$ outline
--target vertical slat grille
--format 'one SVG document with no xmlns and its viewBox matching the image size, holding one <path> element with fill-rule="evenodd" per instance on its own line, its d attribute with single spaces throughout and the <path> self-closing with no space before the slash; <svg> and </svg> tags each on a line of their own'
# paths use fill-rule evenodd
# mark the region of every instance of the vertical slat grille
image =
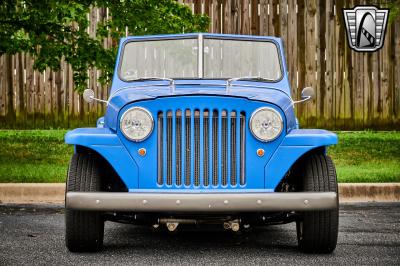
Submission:
<svg viewBox="0 0 400 266">
<path fill-rule="evenodd" d="M 161 185 L 165 184 L 169 186 L 180 186 L 183 184 L 186 186 L 204 187 L 215 186 L 233 186 L 246 184 L 245 173 L 245 166 L 246 116 L 244 112 L 225 110 L 198 110 L 183 109 L 181 110 L 168 110 L 165 112 L 159 112 L 157 121 L 158 147 L 158 173 L 157 182 Z"/>
</svg>

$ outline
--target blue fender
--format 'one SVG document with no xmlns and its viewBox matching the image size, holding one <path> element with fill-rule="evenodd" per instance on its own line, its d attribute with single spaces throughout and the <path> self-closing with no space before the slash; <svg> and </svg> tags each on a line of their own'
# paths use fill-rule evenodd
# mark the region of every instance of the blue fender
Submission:
<svg viewBox="0 0 400 266">
<path fill-rule="evenodd" d="M 65 142 L 68 144 L 84 146 L 97 152 L 107 160 L 117 173 L 128 188 L 138 187 L 138 167 L 136 163 L 120 140 L 118 136 L 108 128 L 79 128 L 68 132 L 65 136 Z"/>
<path fill-rule="evenodd" d="M 279 183 L 295 162 L 304 154 L 313 149 L 320 147 L 324 147 L 337 144 L 338 140 L 337 135 L 331 132 L 325 130 L 311 129 L 293 129 L 286 135 L 281 144 L 276 150 L 267 164 L 265 168 L 265 189 L 274 190 Z"/>
</svg>

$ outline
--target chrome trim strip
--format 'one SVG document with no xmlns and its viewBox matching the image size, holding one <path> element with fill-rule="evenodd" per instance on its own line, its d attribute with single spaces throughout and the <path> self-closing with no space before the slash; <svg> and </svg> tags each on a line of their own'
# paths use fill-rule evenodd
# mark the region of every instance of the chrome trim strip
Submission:
<svg viewBox="0 0 400 266">
<path fill-rule="evenodd" d="M 118 192 L 67 192 L 66 197 L 66 209 L 101 211 L 133 211 L 156 212 L 160 211 L 185 212 L 218 212 L 241 211 L 295 211 L 318 210 L 324 210 L 337 208 L 338 204 L 337 193 L 333 192 L 283 192 L 261 193 L 164 193 L 140 193 Z"/>
</svg>

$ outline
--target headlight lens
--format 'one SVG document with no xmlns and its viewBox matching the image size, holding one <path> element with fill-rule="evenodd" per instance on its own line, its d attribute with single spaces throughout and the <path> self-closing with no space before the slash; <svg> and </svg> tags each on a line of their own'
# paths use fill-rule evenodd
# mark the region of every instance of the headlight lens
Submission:
<svg viewBox="0 0 400 266">
<path fill-rule="evenodd" d="M 266 107 L 262 107 L 253 112 L 250 121 L 250 129 L 252 133 L 258 140 L 266 142 L 273 140 L 279 136 L 283 128 L 283 121 L 280 113 L 275 110 L 271 108 Z"/>
<path fill-rule="evenodd" d="M 133 141 L 137 142 L 145 140 L 151 133 L 153 129 L 154 125 L 153 117 L 149 111 L 143 108 L 139 107 L 134 107 L 129 109 L 122 115 L 120 123 L 120 127 L 122 132 L 124 136 Z"/>
</svg>

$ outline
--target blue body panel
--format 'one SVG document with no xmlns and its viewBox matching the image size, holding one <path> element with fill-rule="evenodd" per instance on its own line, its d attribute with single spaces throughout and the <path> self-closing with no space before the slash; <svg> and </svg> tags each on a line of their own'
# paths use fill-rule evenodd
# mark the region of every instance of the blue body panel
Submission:
<svg viewBox="0 0 400 266">
<path fill-rule="evenodd" d="M 105 116 L 98 119 L 96 128 L 80 128 L 68 132 L 65 137 L 66 143 L 86 147 L 94 150 L 107 160 L 131 192 L 149 192 L 162 193 L 181 192 L 187 193 L 264 192 L 272 192 L 292 166 L 302 155 L 313 149 L 337 144 L 337 136 L 329 131 L 313 129 L 300 129 L 294 111 L 281 40 L 275 37 L 202 34 L 206 37 L 264 40 L 271 41 L 278 46 L 282 60 L 282 79 L 276 82 L 235 81 L 235 85 L 227 89 L 225 80 L 176 80 L 176 87 L 169 87 L 167 81 L 143 81 L 127 82 L 120 80 L 117 74 L 121 49 L 127 41 L 195 37 L 199 34 L 185 34 L 183 35 L 172 35 L 129 37 L 121 39 L 112 86 Z M 202 182 L 198 185 L 194 185 L 193 160 L 190 161 L 191 185 L 177 185 L 174 179 L 171 186 L 164 182 L 161 186 L 157 182 L 158 123 L 155 122 L 152 134 L 142 142 L 132 142 L 125 138 L 119 128 L 119 122 L 123 113 L 132 106 L 139 106 L 147 109 L 156 121 L 159 112 L 166 113 L 170 111 L 174 120 L 176 110 L 188 110 L 192 113 L 197 110 L 227 111 L 227 118 L 230 122 L 231 111 L 245 113 L 245 174 L 246 184 L 224 185 L 220 182 L 216 185 L 206 185 Z M 270 142 L 261 142 L 252 135 L 248 126 L 252 113 L 259 107 L 270 107 L 279 112 L 283 119 L 283 131 L 278 138 Z M 203 147 L 203 112 L 200 112 L 200 146 Z M 176 141 L 173 137 L 172 150 L 172 165 L 176 163 L 175 147 Z M 194 119 L 190 119 L 191 139 L 193 145 Z M 257 157 L 256 150 L 261 148 L 265 150 L 265 156 Z M 147 150 L 146 156 L 139 156 L 138 151 L 141 147 Z M 230 154 L 232 140 L 228 137 L 227 154 Z M 231 123 L 227 123 L 227 135 L 229 136 L 232 129 Z M 227 162 L 228 176 L 231 174 L 230 158 Z M 182 134 L 185 134 L 185 119 L 182 119 Z M 221 160 L 221 143 L 218 143 L 218 155 Z M 172 167 L 172 178 L 176 178 L 176 168 Z M 204 158 L 203 149 L 200 149 L 201 165 Z M 176 126 L 173 122 L 172 135 L 175 136 Z M 221 167 L 219 167 L 218 177 L 221 182 Z M 237 114 L 237 130 L 241 117 Z M 200 177 L 204 176 L 202 164 L 200 170 Z M 167 148 L 164 144 L 161 150 L 165 153 Z M 182 162 L 182 175 L 186 167 Z M 218 141 L 223 136 L 219 130 Z M 218 125 L 221 129 L 221 120 L 219 116 Z M 185 151 L 182 147 L 182 160 Z M 239 178 L 239 165 L 236 173 Z"/>
<path fill-rule="evenodd" d="M 127 150 L 117 135 L 117 134 L 106 128 L 79 128 L 68 132 L 65 136 L 65 142 L 68 144 L 77 145 L 89 148 L 97 152 L 105 158 L 109 162 L 128 188 L 133 188 L 138 187 L 138 167 L 136 163 L 132 158 Z"/>
<path fill-rule="evenodd" d="M 289 170 L 290 168 L 302 155 L 311 150 L 320 147 L 324 147 L 337 144 L 337 135 L 326 130 L 310 129 L 294 129 L 286 136 L 277 150 L 276 150 L 266 166 L 264 170 L 265 174 L 265 189 L 274 189 Z"/>
</svg>

